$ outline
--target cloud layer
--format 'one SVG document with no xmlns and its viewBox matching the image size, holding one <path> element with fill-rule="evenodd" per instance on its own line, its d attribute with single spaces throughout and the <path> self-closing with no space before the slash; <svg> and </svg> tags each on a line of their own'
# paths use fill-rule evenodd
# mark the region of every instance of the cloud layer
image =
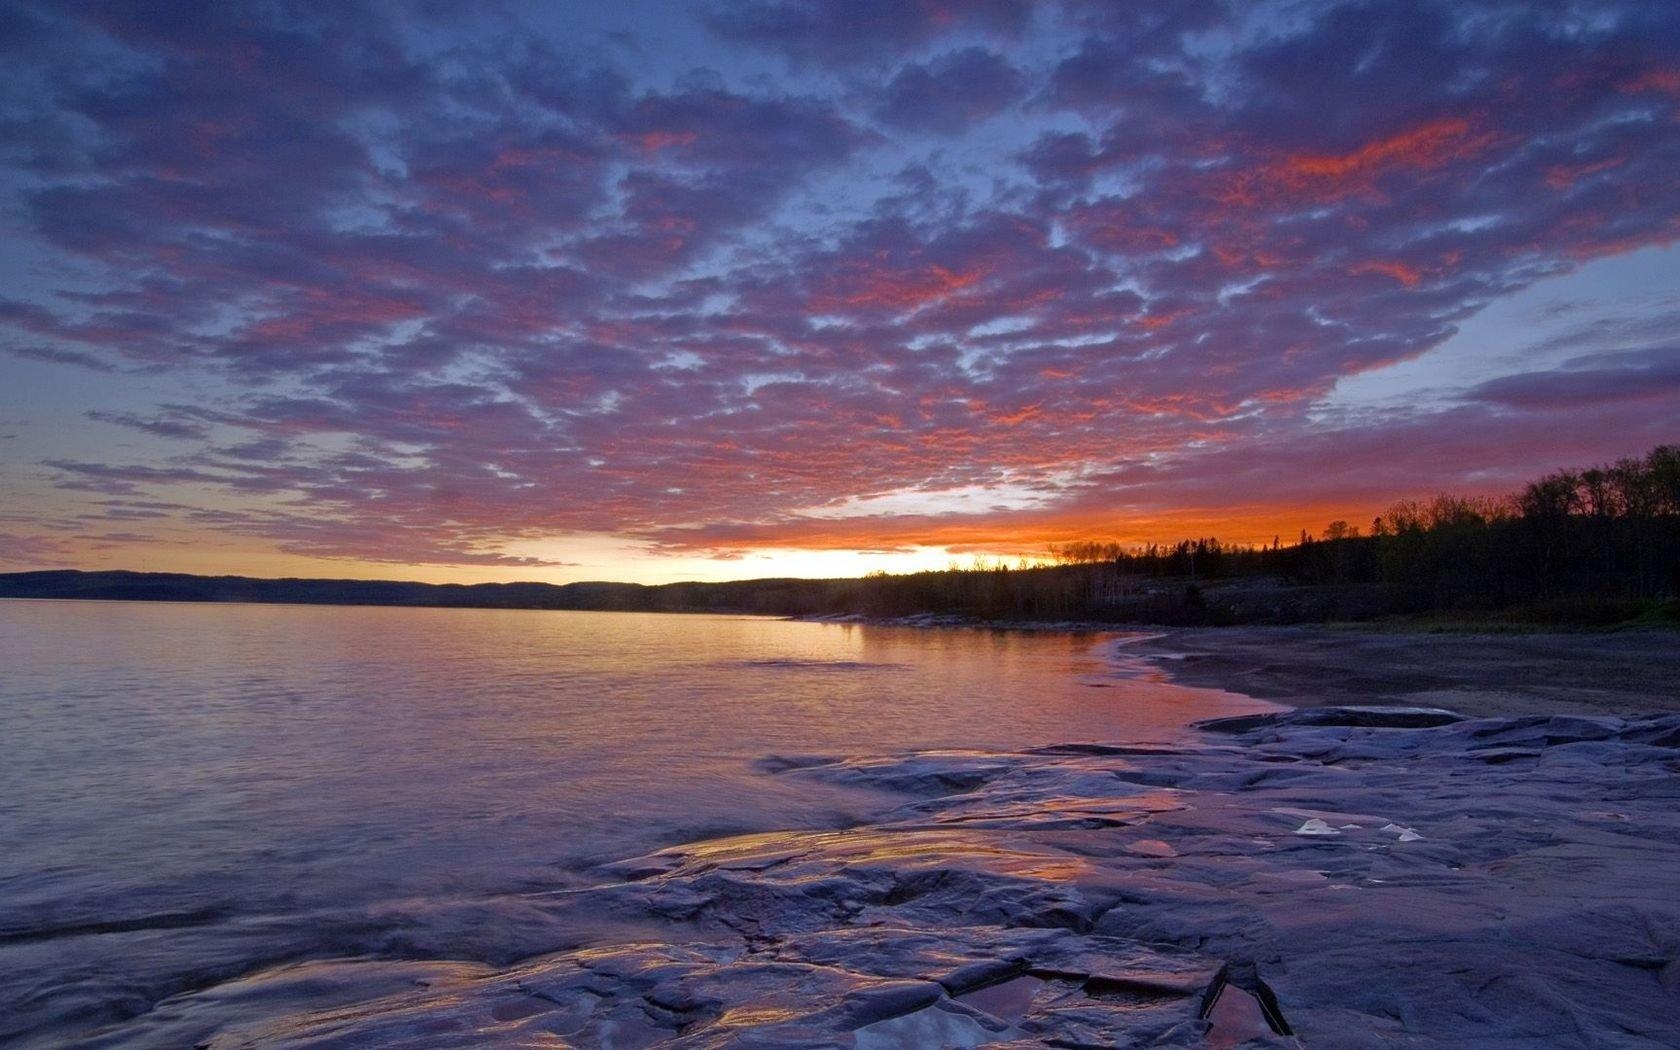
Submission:
<svg viewBox="0 0 1680 1050">
<path fill-rule="evenodd" d="M 18 280 L 0 298 L 0 340 L 14 366 L 131 377 L 151 391 L 179 376 L 203 396 L 89 396 L 74 417 L 137 438 L 133 448 L 56 448 L 7 470 L 56 494 L 59 518 L 14 512 L 0 526 L 17 560 L 39 560 L 54 535 L 131 536 L 144 519 L 244 537 L 313 557 L 522 568 L 553 560 L 510 552 L 573 535 L 613 535 L 660 550 L 724 553 L 757 547 L 1028 549 L 1082 534 L 1138 537 L 1186 528 L 1255 534 L 1288 517 L 1438 486 L 1495 486 L 1566 459 L 1623 454 L 1678 436 L 1680 347 L 1580 333 L 1569 359 L 1378 413 L 1319 410 L 1338 380 L 1424 354 L 1487 303 L 1592 260 L 1676 240 L 1680 222 L 1680 7 L 1665 3 L 998 3 L 745 3 L 710 7 L 679 27 L 604 24 L 598 40 L 496 11 L 464 22 L 385 5 L 0 4 L 0 151 Z M 694 68 L 671 70 L 648 57 L 678 37 Z"/>
</svg>

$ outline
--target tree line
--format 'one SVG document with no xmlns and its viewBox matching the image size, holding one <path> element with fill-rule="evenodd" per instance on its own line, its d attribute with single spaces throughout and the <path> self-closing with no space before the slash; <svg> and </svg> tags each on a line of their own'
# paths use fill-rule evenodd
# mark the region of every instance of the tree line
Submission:
<svg viewBox="0 0 1680 1050">
<path fill-rule="evenodd" d="M 1207 537 L 1136 546 L 1107 541 L 1084 541 L 1050 547 L 1047 566 L 1012 570 L 1004 566 L 871 578 L 856 597 L 862 611 L 877 615 L 946 612 L 984 618 L 1125 620 L 1155 622 L 1235 622 L 1359 618 L 1398 614 L 1511 612 L 1520 617 L 1546 621 L 1612 621 L 1672 609 L 1680 589 L 1680 445 L 1663 445 L 1638 458 L 1548 474 L 1504 498 L 1444 494 L 1429 500 L 1399 500 L 1367 524 L 1332 521 L 1316 536 L 1303 531 L 1292 542 L 1240 545 Z"/>
</svg>

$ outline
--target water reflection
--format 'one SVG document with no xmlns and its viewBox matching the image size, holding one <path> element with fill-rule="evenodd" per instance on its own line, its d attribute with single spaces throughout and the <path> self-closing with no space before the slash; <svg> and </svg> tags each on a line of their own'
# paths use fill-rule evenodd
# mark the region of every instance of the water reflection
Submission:
<svg viewBox="0 0 1680 1050">
<path fill-rule="evenodd" d="M 591 864 L 709 835 L 786 827 L 825 828 L 860 820 L 885 805 L 880 797 L 762 772 L 764 755 L 879 753 L 939 747 L 1013 748 L 1077 740 L 1157 740 L 1177 734 L 1187 721 L 1256 709 L 1243 698 L 1120 677 L 1098 637 L 797 623 L 751 618 L 460 610 L 0 602 L 0 712 L 0 974 L 0 984 L 0 1038 L 69 1010 L 96 1019 L 215 972 L 239 973 L 274 959 L 405 952 L 424 935 L 395 936 L 378 916 L 404 902 L 479 897 L 566 885 Z M 498 945 L 478 930 L 480 954 L 519 953 L 531 940 Z M 404 931 L 425 910 L 402 904 Z"/>
</svg>

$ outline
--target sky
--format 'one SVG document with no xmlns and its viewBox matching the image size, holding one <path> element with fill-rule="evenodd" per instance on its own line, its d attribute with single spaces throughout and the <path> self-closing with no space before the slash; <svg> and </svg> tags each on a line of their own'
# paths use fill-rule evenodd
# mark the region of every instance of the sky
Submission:
<svg viewBox="0 0 1680 1050">
<path fill-rule="evenodd" d="M 1145 3 L 909 0 L 551 3 L 0 3 L 0 570 L 70 567 L 465 581 L 835 576 L 1034 556 L 1070 540 L 1267 542 L 1433 493 L 1500 494 L 1547 470 L 1632 456 L 1680 437 L 1680 10 L 1671 0 Z"/>
</svg>

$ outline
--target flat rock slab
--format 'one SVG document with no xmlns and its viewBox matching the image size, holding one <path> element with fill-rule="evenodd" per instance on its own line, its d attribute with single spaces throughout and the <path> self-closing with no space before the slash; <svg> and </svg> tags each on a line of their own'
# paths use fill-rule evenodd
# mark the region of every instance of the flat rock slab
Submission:
<svg viewBox="0 0 1680 1050">
<path fill-rule="evenodd" d="M 1428 728 L 1450 724 L 1463 720 L 1464 716 L 1442 708 L 1399 706 L 1348 706 L 1314 708 L 1210 720 L 1198 724 L 1198 728 L 1216 732 L 1241 733 L 1272 725 L 1361 727 L 1374 728 Z"/>
<path fill-rule="evenodd" d="M 812 777 L 901 791 L 908 801 L 877 823 L 845 830 L 756 834 L 695 843 L 603 868 L 597 885 L 470 905 L 479 923 L 539 913 L 587 926 L 608 917 L 657 937 L 536 957 L 511 968 L 357 960 L 274 971 L 174 998 L 110 1033 L 109 1045 L 734 1047 L 1107 1046 L 1298 1045 L 1345 1047 L 1673 1047 L 1680 1035 L 1680 717 L 1466 719 L 1433 708 L 1328 708 L 1221 722 L 1197 744 L 1162 750 L 1073 746 L 1018 753 L 945 752 L 771 763 L 765 775 Z M 1290 1032 L 1262 1027 L 1261 988 Z"/>
</svg>

